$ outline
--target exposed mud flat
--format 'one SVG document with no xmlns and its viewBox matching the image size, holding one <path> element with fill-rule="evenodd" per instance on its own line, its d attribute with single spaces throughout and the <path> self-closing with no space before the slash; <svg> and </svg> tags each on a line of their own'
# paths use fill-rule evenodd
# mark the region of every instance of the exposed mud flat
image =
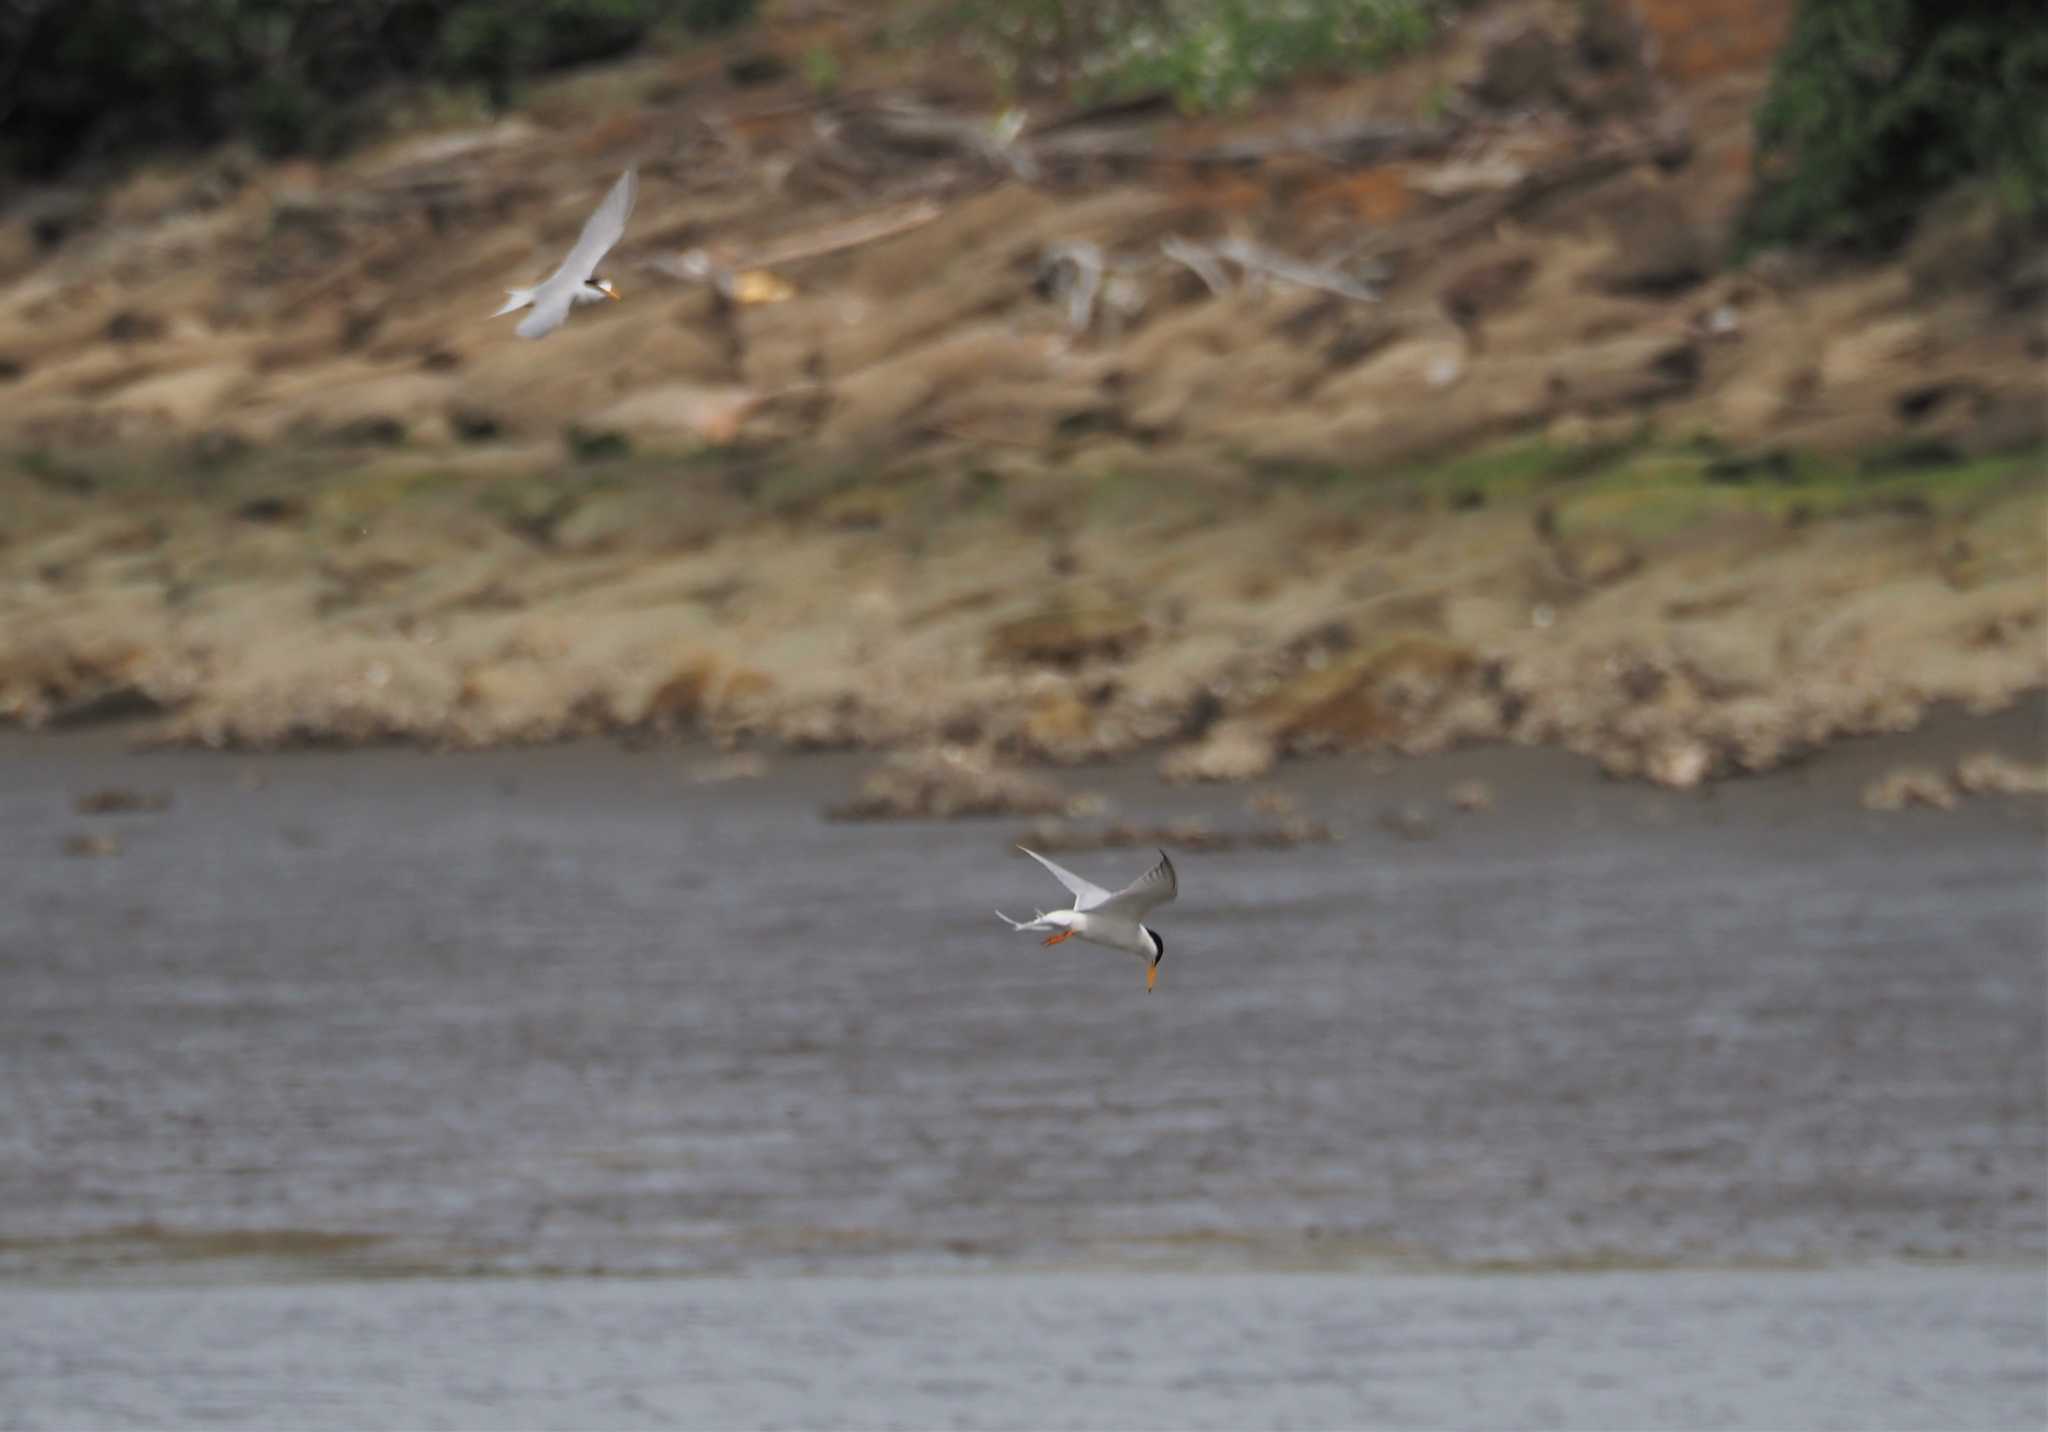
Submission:
<svg viewBox="0 0 2048 1432">
<path fill-rule="evenodd" d="M 1261 487 L 1066 478 L 845 489 L 836 500 L 878 503 L 874 522 L 778 513 L 726 489 L 717 468 L 604 470 L 508 480 L 412 461 L 321 475 L 275 512 L 263 477 L 199 486 L 126 474 L 98 493 L 71 494 L 16 476 L 0 569 L 0 717 L 36 726 L 130 719 L 142 740 L 235 747 L 396 742 L 463 748 L 616 733 L 657 740 L 700 733 L 729 748 L 956 747 L 976 762 L 1068 763 L 1151 748 L 1176 780 L 1254 779 L 1285 757 L 1343 749 L 1422 753 L 1496 741 L 1559 746 L 1596 757 L 1608 771 L 1679 787 L 1774 766 L 1842 736 L 1907 729 L 1942 701 L 1988 712 L 2048 683 L 2048 484 L 2029 458 L 1902 478 L 1835 473 L 1763 487 L 1710 480 L 1711 458 L 1650 447 L 1616 451 L 1579 477 L 1559 450 L 1526 447 L 1389 481 Z M 521 527 L 528 504 L 561 518 L 544 540 Z M 1826 505 L 1830 516 L 1787 517 L 1800 501 Z"/>
</svg>

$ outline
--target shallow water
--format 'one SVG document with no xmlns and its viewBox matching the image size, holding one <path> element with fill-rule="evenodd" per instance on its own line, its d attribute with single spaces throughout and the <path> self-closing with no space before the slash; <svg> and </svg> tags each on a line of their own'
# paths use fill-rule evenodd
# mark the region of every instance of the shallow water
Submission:
<svg viewBox="0 0 2048 1432">
<path fill-rule="evenodd" d="M 355 1428 L 953 1427 L 1292 1428 L 1368 1427 L 2039 1428 L 2048 1416 L 2048 1373 L 2038 1272 L 1950 1269 L 1510 1276 L 981 1274 L 967 1277 L 436 1281 L 188 1288 L 13 1290 L 0 1303 L 0 1426 Z"/>
<path fill-rule="evenodd" d="M 446 758 L 391 751 L 278 756 L 128 755 L 98 739 L 8 739 L 0 757 L 0 1031 L 0 1275 L 556 1272 L 737 1273 L 1112 1266 L 1176 1268 L 1717 1263 L 1902 1257 L 2040 1258 L 2044 1236 L 2043 845 L 2039 803 L 1981 800 L 1952 813 L 1864 814 L 1853 801 L 1862 773 L 1907 748 L 1851 747 L 1798 772 L 1685 797 L 1597 781 L 1564 758 L 1495 751 L 1373 775 L 1358 761 L 1292 768 L 1287 782 L 1348 839 L 1287 852 L 1180 856 L 1183 897 L 1158 916 L 1171 948 L 1154 996 L 1129 957 L 1009 935 L 988 912 L 1049 902 L 1051 881 L 1007 848 L 1018 822 L 841 826 L 819 818 L 861 763 L 793 760 L 759 781 L 692 783 L 696 756 L 573 748 Z M 1119 815 L 1245 821 L 1242 790 L 1167 791 L 1132 769 L 1070 777 L 1107 790 Z M 72 798 L 107 783 L 173 794 L 164 813 L 83 817 Z M 1373 819 L 1388 804 L 1422 796 L 1440 808 L 1435 839 L 1406 841 Z M 1444 782 L 1476 770 L 1496 786 L 1496 809 L 1469 817 L 1441 810 Z M 1071 858 L 1109 883 L 1144 868 L 1149 851 Z M 67 857 L 67 835 L 116 832 L 119 855 Z"/>
<path fill-rule="evenodd" d="M 2042 807 L 2018 800 L 1874 817 L 1854 804 L 1867 775 L 1919 750 L 2040 739 L 2037 713 L 1834 752 L 1800 771 L 1685 798 L 1594 781 L 1577 762 L 1524 752 L 1477 753 L 1378 773 L 1361 761 L 1290 767 L 1281 783 L 1345 840 L 1280 853 L 1184 854 L 1162 990 L 1148 997 L 1133 959 L 1011 936 L 986 911 L 1050 901 L 1043 872 L 1006 853 L 1016 822 L 843 826 L 819 818 L 864 763 L 806 759 L 731 785 L 693 782 L 703 756 L 568 749 L 440 759 L 395 751 L 270 756 L 128 755 L 102 738 L 0 741 L 0 1426 L 2039 1426 L 2048 1407 Z M 1128 818 L 1248 825 L 1242 790 L 1167 790 L 1127 768 L 1075 774 Z M 74 798 L 109 784 L 173 798 L 156 813 L 80 816 Z M 1497 791 L 1492 812 L 1449 812 L 1445 784 L 1478 773 Z M 1148 850 L 1070 858 L 1107 882 L 1144 868 Z M 1419 800 L 1435 834 L 1404 840 L 1378 817 Z M 77 835 L 113 835 L 115 855 L 66 855 Z"/>
</svg>

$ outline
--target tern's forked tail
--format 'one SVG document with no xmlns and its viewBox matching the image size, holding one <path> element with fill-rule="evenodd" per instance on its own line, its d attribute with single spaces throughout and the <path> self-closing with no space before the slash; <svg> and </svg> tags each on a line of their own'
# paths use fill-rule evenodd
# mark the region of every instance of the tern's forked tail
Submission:
<svg viewBox="0 0 2048 1432">
<path fill-rule="evenodd" d="M 507 289 L 508 298 L 504 305 L 490 315 L 492 318 L 499 317 L 530 305 L 533 301 L 535 290 L 528 288 Z"/>
</svg>

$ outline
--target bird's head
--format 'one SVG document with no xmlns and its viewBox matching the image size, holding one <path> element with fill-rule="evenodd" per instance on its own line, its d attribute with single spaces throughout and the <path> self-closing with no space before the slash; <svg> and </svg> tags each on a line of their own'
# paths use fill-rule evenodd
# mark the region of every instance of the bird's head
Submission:
<svg viewBox="0 0 2048 1432">
<path fill-rule="evenodd" d="M 592 285 L 603 292 L 605 296 L 613 301 L 620 301 L 620 295 L 616 290 L 613 283 L 609 278 L 599 277 L 592 279 Z"/>
<path fill-rule="evenodd" d="M 1150 938 L 1154 952 L 1146 973 L 1146 988 L 1149 993 L 1156 985 L 1159 966 L 1163 960 L 1165 951 L 1165 942 L 1162 935 L 1148 927 L 1142 927 Z"/>
</svg>

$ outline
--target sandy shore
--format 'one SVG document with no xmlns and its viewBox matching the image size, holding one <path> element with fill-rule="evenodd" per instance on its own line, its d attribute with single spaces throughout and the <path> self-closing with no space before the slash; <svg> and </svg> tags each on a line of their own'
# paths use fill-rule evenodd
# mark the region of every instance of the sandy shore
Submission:
<svg viewBox="0 0 2048 1432">
<path fill-rule="evenodd" d="M 0 571 L 0 719 L 59 726 L 125 718 L 144 739 L 215 746 L 401 742 L 462 748 L 619 733 L 645 739 L 700 733 L 729 748 L 925 747 L 943 740 L 1004 760 L 1059 764 L 1147 750 L 1180 778 L 1257 777 L 1281 757 L 1333 750 L 1425 751 L 1512 741 L 1591 754 L 1610 772 L 1680 786 L 1774 766 L 1843 736 L 1909 728 L 1942 701 L 1990 711 L 2048 683 L 2048 648 L 2041 643 L 2044 487 L 2021 458 L 1964 480 L 1938 473 L 1892 481 L 1902 508 L 1858 488 L 1831 517 L 1787 523 L 1784 493 L 1704 481 L 1699 460 L 1648 448 L 1598 478 L 1541 478 L 1564 454 L 1521 448 L 1480 469 L 1451 469 L 1395 483 L 1315 487 L 1070 479 L 837 487 L 781 512 L 731 493 L 715 467 L 478 474 L 411 458 L 285 485 L 254 475 L 199 488 L 138 482 L 78 495 L 16 480 Z"/>
</svg>

